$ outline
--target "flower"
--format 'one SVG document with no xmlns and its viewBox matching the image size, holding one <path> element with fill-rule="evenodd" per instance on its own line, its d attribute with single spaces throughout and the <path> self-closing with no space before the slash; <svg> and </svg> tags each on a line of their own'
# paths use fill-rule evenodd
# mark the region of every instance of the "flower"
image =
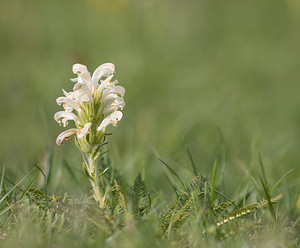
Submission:
<svg viewBox="0 0 300 248">
<path fill-rule="evenodd" d="M 124 99 L 125 89 L 121 86 L 116 86 L 118 80 L 112 81 L 115 70 L 114 64 L 110 63 L 106 63 L 99 66 L 94 72 L 92 76 L 85 65 L 79 64 L 73 64 L 73 70 L 74 74 L 77 74 L 77 78 L 71 79 L 74 83 L 73 91 L 69 92 L 63 91 L 64 96 L 56 98 L 57 105 L 63 105 L 64 111 L 59 111 L 54 115 L 54 119 L 65 127 L 68 125 L 68 121 L 74 121 L 76 128 L 73 128 L 66 130 L 59 134 L 56 140 L 57 145 L 62 145 L 64 141 L 70 139 L 74 133 L 77 135 L 78 144 L 82 149 L 94 145 L 102 143 L 104 139 L 106 129 L 111 123 L 114 127 L 121 120 L 123 115 L 121 111 L 125 105 Z"/>
<path fill-rule="evenodd" d="M 121 119 L 123 115 L 121 111 L 115 111 L 113 112 L 105 118 L 97 129 L 99 131 L 101 131 L 103 129 L 105 130 L 108 125 L 111 124 L 116 127 L 118 121 L 121 120 Z"/>
</svg>

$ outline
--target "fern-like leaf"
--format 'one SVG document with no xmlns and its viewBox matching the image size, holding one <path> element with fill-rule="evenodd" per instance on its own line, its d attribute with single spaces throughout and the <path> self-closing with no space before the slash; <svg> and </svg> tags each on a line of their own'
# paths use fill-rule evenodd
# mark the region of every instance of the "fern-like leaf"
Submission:
<svg viewBox="0 0 300 248">
<path fill-rule="evenodd" d="M 150 209 L 150 202 L 149 193 L 146 188 L 145 182 L 143 181 L 140 173 L 139 173 L 134 182 L 133 190 L 134 194 L 133 201 L 134 199 L 134 204 L 133 206 L 135 211 L 138 216 L 142 216 L 147 213 Z"/>
<path fill-rule="evenodd" d="M 224 202 L 217 205 L 213 207 L 213 211 L 216 212 L 220 213 L 222 212 L 227 208 L 233 205 L 234 205 L 235 201 L 230 201 L 232 202 Z"/>
<path fill-rule="evenodd" d="M 127 212 L 127 200 L 125 195 L 121 188 L 121 187 L 118 182 L 114 179 L 114 190 L 116 195 L 116 199 L 117 201 L 113 210 L 113 214 L 118 215 L 122 214 Z"/>
<path fill-rule="evenodd" d="M 222 216 L 217 222 L 218 227 L 219 226 L 228 222 L 244 216 L 255 212 L 258 209 L 265 208 L 269 206 L 269 202 L 268 200 L 264 200 L 263 202 L 251 204 L 244 207 L 242 207 L 231 212 Z M 281 195 L 279 195 L 272 199 L 270 199 L 270 201 L 273 205 L 274 204 L 278 202 L 283 196 Z"/>
<path fill-rule="evenodd" d="M 209 195 L 210 189 L 208 185 L 207 181 L 203 176 L 199 175 L 191 180 L 181 191 L 177 192 L 178 196 L 174 205 L 166 211 L 161 214 L 160 222 L 162 229 L 167 233 L 171 225 L 173 229 L 178 230 L 183 223 L 190 218 L 193 212 L 194 205 L 196 202 L 200 207 L 207 206 L 209 203 Z"/>
</svg>

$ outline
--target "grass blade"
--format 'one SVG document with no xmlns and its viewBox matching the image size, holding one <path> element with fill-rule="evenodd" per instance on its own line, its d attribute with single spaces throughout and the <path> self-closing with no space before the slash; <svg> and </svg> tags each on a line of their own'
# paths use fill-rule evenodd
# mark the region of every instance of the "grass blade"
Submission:
<svg viewBox="0 0 300 248">
<path fill-rule="evenodd" d="M 44 192 L 46 205 L 48 206 L 48 202 L 47 195 L 48 195 L 47 190 L 47 185 L 49 180 L 45 173 L 44 173 L 43 169 L 36 165 L 34 165 L 42 174 L 44 178 Z M 48 172 L 48 176 L 50 175 Z"/>
<path fill-rule="evenodd" d="M 52 170 L 52 169 L 54 154 L 52 149 L 49 149 L 48 152 L 48 154 L 49 152 L 46 166 L 45 170 L 46 168 L 45 174 L 46 178 L 45 179 L 45 185 L 48 185 L 48 183 L 50 180 L 52 173 L 51 174 Z"/>
<path fill-rule="evenodd" d="M 214 194 L 215 190 L 214 192 L 215 186 L 215 178 L 216 174 L 217 158 L 214 162 L 212 174 L 211 190 L 210 199 L 210 205 L 212 206 L 214 199 Z"/>
<path fill-rule="evenodd" d="M 258 155 L 258 158 L 261 169 L 262 173 L 262 177 L 265 183 L 265 185 L 268 185 L 265 171 L 263 162 L 261 156 L 260 152 Z"/>
<path fill-rule="evenodd" d="M 270 192 L 271 194 L 277 186 L 292 172 L 293 172 L 293 169 L 290 170 L 283 175 L 274 185 L 271 189 Z"/>
<path fill-rule="evenodd" d="M 0 199 L 0 205 L 4 199 L 17 187 L 36 169 L 36 167 L 34 168 L 28 173 L 17 183 Z"/>
<path fill-rule="evenodd" d="M 4 181 L 5 170 L 6 166 L 4 165 L 1 178 L 0 189 L 0 196 L 2 192 L 2 188 Z"/>
<path fill-rule="evenodd" d="M 195 177 L 196 176 L 198 175 L 198 171 L 197 171 L 195 163 L 190 150 L 186 145 L 185 148 L 186 146 L 186 150 L 188 154 L 188 156 L 190 160 L 194 173 Z"/>
<path fill-rule="evenodd" d="M 176 172 L 168 165 L 167 166 L 167 162 L 166 164 L 162 159 L 158 158 L 158 159 L 163 165 L 167 167 L 167 168 L 178 180 L 181 184 L 183 188 L 185 188 L 187 191 L 188 193 L 188 190 L 183 182 Z"/>
<path fill-rule="evenodd" d="M 260 180 L 264 190 L 268 203 L 270 211 L 271 214 L 275 222 L 276 220 L 276 216 L 271 200 L 268 190 L 262 177 L 260 177 Z"/>
<path fill-rule="evenodd" d="M 38 173 L 36 173 L 36 175 L 30 183 L 23 192 L 19 199 L 21 200 L 29 189 L 30 187 L 31 189 L 31 187 L 37 178 L 38 177 Z"/>
<path fill-rule="evenodd" d="M 185 141 L 184 136 L 181 137 L 181 138 L 184 146 L 186 150 L 192 166 L 195 177 L 196 176 L 198 175 L 198 171 L 197 171 L 196 167 L 192 154 L 190 150 L 186 144 Z"/>
</svg>

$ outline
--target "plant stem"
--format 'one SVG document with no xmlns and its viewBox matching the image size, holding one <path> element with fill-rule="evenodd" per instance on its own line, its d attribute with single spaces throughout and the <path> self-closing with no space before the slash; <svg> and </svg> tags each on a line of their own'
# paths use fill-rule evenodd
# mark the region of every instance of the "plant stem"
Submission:
<svg viewBox="0 0 300 248">
<path fill-rule="evenodd" d="M 90 180 L 94 194 L 94 197 L 96 201 L 101 209 L 104 208 L 104 203 L 103 199 L 98 183 L 97 163 L 97 160 L 94 159 L 92 155 L 89 155 L 88 164 L 89 162 L 89 167 L 88 169 L 91 177 Z"/>
</svg>

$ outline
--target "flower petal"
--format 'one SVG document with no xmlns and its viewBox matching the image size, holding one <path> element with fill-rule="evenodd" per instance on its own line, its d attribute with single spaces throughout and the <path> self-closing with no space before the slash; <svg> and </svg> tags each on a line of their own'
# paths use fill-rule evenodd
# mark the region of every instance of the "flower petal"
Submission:
<svg viewBox="0 0 300 248">
<path fill-rule="evenodd" d="M 115 71 L 115 65 L 111 63 L 106 63 L 101 65 L 94 71 L 94 72 L 92 76 L 92 85 L 97 85 L 99 81 L 102 77 L 108 77 L 112 75 Z"/>
<path fill-rule="evenodd" d="M 73 88 L 74 92 L 73 93 L 73 97 L 78 101 L 85 101 L 85 102 L 93 100 L 92 99 L 92 95 L 91 90 L 86 84 L 79 82 L 75 84 Z"/>
<path fill-rule="evenodd" d="M 74 91 L 68 92 L 66 92 L 63 88 L 63 92 L 66 97 L 77 102 L 83 101 L 84 102 L 89 102 L 92 98 L 91 91 L 87 86 L 86 84 L 82 83 L 82 79 L 81 81 L 80 79 L 81 83 L 76 83 L 73 88 Z"/>
<path fill-rule="evenodd" d="M 121 110 L 123 109 L 125 105 L 125 101 L 124 101 L 123 97 L 118 97 L 116 98 L 115 98 L 111 105 L 111 106 L 117 110 L 117 109 L 121 109 Z"/>
<path fill-rule="evenodd" d="M 78 104 L 73 99 L 66 97 L 58 97 L 56 100 L 57 104 L 59 105 L 63 104 L 64 109 L 68 112 L 70 112 L 74 109 L 78 111 L 80 111 L 80 108 Z"/>
<path fill-rule="evenodd" d="M 77 129 L 72 128 L 74 129 L 69 129 L 65 131 L 58 135 L 57 139 L 56 140 L 56 144 L 60 146 L 61 145 L 65 142 L 63 141 L 66 140 L 70 139 L 73 134 L 77 132 Z"/>
<path fill-rule="evenodd" d="M 97 89 L 99 90 L 97 91 L 103 91 L 105 89 L 111 89 L 111 87 L 115 87 L 115 84 L 116 80 L 113 82 L 111 82 L 111 80 L 114 75 L 110 75 L 112 76 L 108 76 L 105 80 L 100 80 L 101 83 L 100 84 Z"/>
<path fill-rule="evenodd" d="M 101 101 L 105 103 L 106 102 L 113 99 L 117 98 L 118 96 L 117 94 L 108 92 L 106 89 L 104 90 L 103 91 L 103 95 Z"/>
<path fill-rule="evenodd" d="M 72 69 L 74 74 L 77 74 L 79 78 L 81 78 L 84 82 L 85 83 L 89 86 L 91 86 L 91 76 L 89 71 L 88 71 L 86 66 L 81 64 L 74 64 Z"/>
<path fill-rule="evenodd" d="M 97 129 L 99 131 L 101 131 L 104 127 L 104 131 L 108 125 L 113 124 L 111 125 L 116 126 L 118 121 L 120 121 L 121 120 L 123 115 L 121 111 L 115 111 L 109 115 L 105 118 L 104 119 L 100 125 Z"/>
<path fill-rule="evenodd" d="M 115 86 L 114 89 L 113 93 L 117 94 L 122 97 L 124 97 L 125 93 L 125 88 L 121 86 Z"/>
<path fill-rule="evenodd" d="M 75 83 L 78 82 L 78 78 L 71 78 L 70 81 L 75 82 Z"/>
<path fill-rule="evenodd" d="M 67 121 L 70 120 L 74 120 L 74 121 L 78 119 L 78 117 L 73 113 L 64 111 L 61 111 L 57 112 L 54 116 L 54 118 L 60 125 L 62 121 L 65 127 L 67 125 Z"/>
<path fill-rule="evenodd" d="M 101 101 L 105 102 L 110 99 L 112 99 L 118 96 L 124 97 L 125 93 L 125 88 L 121 86 L 112 86 L 114 87 L 107 88 L 103 90 L 103 94 L 102 98 L 103 100 Z M 113 96 L 114 94 L 116 96 Z M 112 93 L 113 95 L 111 95 Z"/>
<path fill-rule="evenodd" d="M 81 138 L 86 135 L 86 134 L 89 130 L 92 124 L 93 123 L 88 122 L 90 123 L 86 123 L 83 128 L 79 128 L 77 131 L 77 137 L 80 138 Z"/>
<path fill-rule="evenodd" d="M 110 103 L 106 105 L 103 111 L 104 116 L 105 115 L 108 114 L 119 109 L 123 109 L 125 105 L 125 102 L 123 98 L 118 96 Z"/>
</svg>

